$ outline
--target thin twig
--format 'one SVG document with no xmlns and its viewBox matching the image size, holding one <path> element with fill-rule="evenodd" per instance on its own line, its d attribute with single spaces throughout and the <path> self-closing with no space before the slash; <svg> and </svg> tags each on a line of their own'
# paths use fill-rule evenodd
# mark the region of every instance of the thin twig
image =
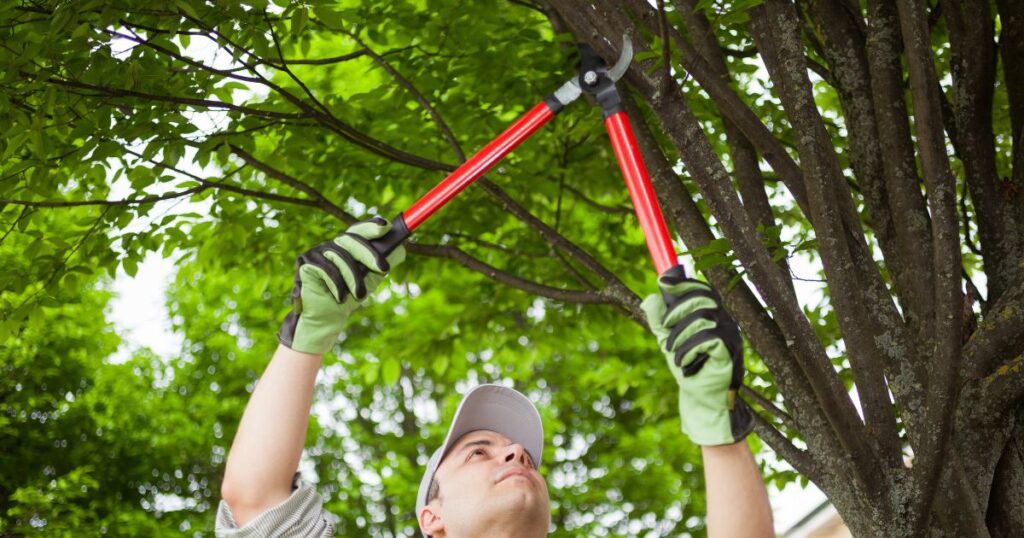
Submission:
<svg viewBox="0 0 1024 538">
<path fill-rule="evenodd" d="M 670 39 L 668 32 L 668 25 L 667 16 L 665 9 L 664 0 L 657 0 L 658 21 L 660 38 L 662 42 L 662 60 L 663 78 L 666 85 L 672 79 L 671 70 L 671 62 Z"/>
<path fill-rule="evenodd" d="M 333 115 L 328 108 L 320 101 L 315 96 L 305 83 L 289 68 L 287 63 L 284 63 L 284 56 L 273 23 L 270 21 L 266 11 L 263 12 L 264 19 L 267 25 L 279 59 L 281 64 L 279 69 L 285 72 L 303 91 L 311 101 L 327 115 Z"/>
<path fill-rule="evenodd" d="M 741 394 L 750 398 L 757 402 L 758 405 L 782 421 L 784 425 L 794 433 L 800 432 L 792 416 L 781 409 L 772 402 L 757 392 L 743 384 L 740 389 Z"/>
<path fill-rule="evenodd" d="M 362 49 L 354 52 L 334 57 L 318 59 L 287 59 L 279 62 L 287 65 L 327 65 L 345 62 L 367 55 L 366 49 Z M 400 47 L 379 54 L 382 56 L 388 56 L 400 53 L 415 48 L 415 46 L 411 45 L 410 46 Z M 270 66 L 278 67 L 276 62 L 264 60 Z"/>
<path fill-rule="evenodd" d="M 575 280 L 586 288 L 592 290 L 598 288 L 593 284 L 583 274 L 572 265 L 562 252 L 552 247 L 551 251 L 555 257 L 559 260 L 568 273 L 573 276 Z"/>
<path fill-rule="evenodd" d="M 160 201 L 184 197 L 206 190 L 213 185 L 200 185 L 195 187 L 181 191 L 149 196 L 140 198 L 129 198 L 118 200 L 76 200 L 72 201 L 50 200 L 35 201 L 10 199 L 0 199 L 0 204 L 10 204 L 28 207 L 49 207 L 53 208 L 60 207 L 101 206 L 140 205 L 155 203 Z"/>
<path fill-rule="evenodd" d="M 21 221 L 31 210 L 31 208 L 27 206 L 24 206 L 19 214 L 19 215 L 0 239 L 0 245 Z"/>
<path fill-rule="evenodd" d="M 409 92 L 431 117 L 435 124 L 439 129 L 460 162 L 464 162 L 467 157 L 450 128 L 437 111 L 411 81 L 402 75 L 385 59 L 370 48 L 355 32 L 344 32 L 365 49 L 370 57 L 387 72 L 404 88 Z"/>
<path fill-rule="evenodd" d="M 98 92 L 104 96 L 137 98 L 161 102 L 168 102 L 205 108 L 229 110 L 262 117 L 285 119 L 301 119 L 310 117 L 306 114 L 288 113 L 243 106 L 232 103 L 216 100 L 165 95 L 147 93 L 121 88 L 114 88 L 86 83 L 81 81 L 53 76 L 46 80 L 51 83 L 68 88 L 88 90 Z M 23 72 L 22 75 L 29 79 L 34 80 L 40 78 L 32 74 Z M 98 95 L 82 94 L 88 96 L 96 97 Z"/>
<path fill-rule="evenodd" d="M 518 256 L 535 258 L 548 256 L 546 252 L 538 252 L 512 248 L 498 243 L 484 240 L 472 235 L 458 232 L 444 232 L 443 234 L 451 237 L 460 239 L 488 249 L 495 250 Z"/>
<path fill-rule="evenodd" d="M 357 219 L 342 208 L 329 200 L 315 188 L 265 163 L 240 147 L 233 144 L 228 144 L 232 152 L 248 164 L 267 175 L 308 195 L 323 209 L 337 218 L 348 224 L 354 223 Z"/>
<path fill-rule="evenodd" d="M 456 247 L 448 245 L 428 245 L 417 243 L 411 243 L 406 245 L 407 250 L 412 253 L 427 256 L 453 259 L 468 268 L 485 275 L 501 283 L 531 294 L 566 302 L 586 304 L 604 304 L 617 305 L 619 301 L 600 291 L 568 290 L 549 286 L 527 280 L 498 269 L 469 255 Z"/>
<path fill-rule="evenodd" d="M 970 221 L 967 202 L 969 192 L 965 184 L 959 200 L 963 238 L 968 250 L 977 256 L 982 257 L 982 253 L 977 245 L 972 240 L 970 232 Z"/>
<path fill-rule="evenodd" d="M 754 423 L 754 432 L 788 463 L 792 465 L 796 471 L 815 482 L 820 475 L 817 463 L 810 452 L 798 448 L 770 423 L 757 413 L 751 413 Z"/>
<path fill-rule="evenodd" d="M 18 306 L 13 309 L 14 312 L 18 311 L 36 297 L 49 286 L 71 258 L 81 247 L 84 243 L 91 236 L 101 223 L 112 206 L 106 206 L 101 213 L 88 230 L 54 269 L 49 276 L 37 290 L 20 302 Z"/>
<path fill-rule="evenodd" d="M 270 65 L 264 59 L 225 36 L 201 20 L 183 15 L 191 21 L 214 35 L 220 40 L 234 48 L 236 55 L 244 55 L 255 60 L 251 65 L 253 73 L 261 79 L 263 84 L 306 113 L 303 117 L 311 117 L 317 120 L 327 128 L 359 146 L 385 158 L 408 165 L 430 170 L 450 171 L 452 167 L 446 164 L 406 152 L 368 135 L 341 120 L 323 107 L 314 107 L 280 86 L 259 74 L 257 65 Z"/>
<path fill-rule="evenodd" d="M 580 200 L 589 206 L 602 212 L 612 214 L 631 214 L 634 212 L 632 208 L 624 206 L 613 206 L 602 204 L 588 197 L 584 193 L 570 185 L 566 184 L 564 188 L 575 196 Z"/>
<path fill-rule="evenodd" d="M 259 191 L 242 187 L 219 181 L 210 180 L 168 164 L 145 157 L 131 149 L 123 148 L 125 152 L 153 165 L 177 173 L 195 180 L 203 184 L 208 184 L 220 190 L 224 190 L 241 194 L 255 198 L 286 203 L 296 205 L 326 209 L 322 201 L 291 197 L 263 191 Z M 349 218 L 337 217 L 347 223 L 355 222 L 355 218 L 345 214 Z M 242 166 L 229 173 L 232 175 L 240 171 Z"/>
</svg>

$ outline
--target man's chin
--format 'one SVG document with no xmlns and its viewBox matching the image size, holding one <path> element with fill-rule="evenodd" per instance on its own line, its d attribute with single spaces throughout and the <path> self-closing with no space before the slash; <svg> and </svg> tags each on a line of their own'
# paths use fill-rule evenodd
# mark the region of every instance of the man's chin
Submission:
<svg viewBox="0 0 1024 538">
<path fill-rule="evenodd" d="M 536 487 L 527 477 L 511 477 L 502 481 L 497 485 L 505 491 L 500 492 L 500 499 L 495 499 L 499 505 L 510 511 L 521 515 L 532 514 L 547 514 L 550 510 L 549 502 L 546 496 L 537 491 Z"/>
</svg>

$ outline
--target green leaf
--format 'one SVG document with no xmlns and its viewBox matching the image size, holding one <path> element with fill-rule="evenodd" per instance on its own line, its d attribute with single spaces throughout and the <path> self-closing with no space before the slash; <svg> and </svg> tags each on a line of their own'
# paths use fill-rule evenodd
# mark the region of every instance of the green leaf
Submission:
<svg viewBox="0 0 1024 538">
<path fill-rule="evenodd" d="M 92 29 L 92 25 L 87 22 L 83 22 L 77 26 L 70 36 L 73 38 L 79 38 L 84 37 L 90 34 Z"/>
<path fill-rule="evenodd" d="M 189 16 L 195 19 L 199 19 L 201 18 L 198 13 L 188 0 L 174 0 L 174 4 L 185 13 Z"/>
<path fill-rule="evenodd" d="M 308 23 L 308 8 L 303 7 L 296 10 L 291 19 L 291 31 L 292 35 L 299 35 Z"/>
<path fill-rule="evenodd" d="M 401 363 L 396 359 L 384 359 L 381 369 L 382 382 L 386 385 L 392 385 L 398 382 L 401 371 Z"/>
<path fill-rule="evenodd" d="M 658 51 L 650 50 L 642 51 L 634 55 L 634 61 L 639 62 L 650 59 L 658 58 L 662 58 L 662 53 Z"/>
<path fill-rule="evenodd" d="M 433 370 L 436 375 L 441 376 L 447 371 L 449 365 L 449 361 L 448 357 L 443 355 L 433 360 L 432 365 Z"/>
<path fill-rule="evenodd" d="M 380 371 L 380 365 L 375 362 L 365 362 L 360 369 L 360 370 L 364 384 L 370 386 L 374 385 L 379 377 Z"/>
<path fill-rule="evenodd" d="M 133 277 L 137 274 L 138 268 L 138 262 L 136 258 L 131 256 L 127 256 L 122 262 L 122 265 L 125 272 L 128 276 Z"/>
<path fill-rule="evenodd" d="M 332 29 L 341 29 L 344 24 L 342 14 L 329 7 L 323 6 L 316 6 L 312 9 L 315 15 L 323 24 Z"/>
</svg>

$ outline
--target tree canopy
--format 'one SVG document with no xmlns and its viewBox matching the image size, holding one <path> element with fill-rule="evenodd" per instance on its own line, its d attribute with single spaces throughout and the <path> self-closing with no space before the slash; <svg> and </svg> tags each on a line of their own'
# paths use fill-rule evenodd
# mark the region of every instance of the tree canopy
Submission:
<svg viewBox="0 0 1024 538">
<path fill-rule="evenodd" d="M 625 33 L 639 51 L 620 87 L 662 205 L 692 268 L 716 288 L 747 337 L 748 374 L 742 396 L 757 412 L 756 439 L 768 481 L 811 480 L 825 492 L 857 536 L 1009 536 L 1024 523 L 1021 413 L 1024 303 L 1024 167 L 1019 141 L 1024 118 L 1024 5 L 1009 1 L 691 0 L 440 2 L 126 0 L 122 2 L 25 0 L 0 5 L 0 316 L 0 534 L 206 532 L 211 528 L 224 457 L 246 400 L 274 348 L 276 328 L 288 310 L 295 256 L 364 217 L 397 214 L 576 71 L 576 42 L 588 42 L 607 58 L 616 58 Z M 357 315 L 323 370 L 302 471 L 316 480 L 342 535 L 411 536 L 416 532 L 412 508 L 421 470 L 466 387 L 485 380 L 511 384 L 537 400 L 546 428 L 545 474 L 552 489 L 554 536 L 702 536 L 704 507 L 699 451 L 679 433 L 675 387 L 639 310 L 640 297 L 655 290 L 655 276 L 597 109 L 576 103 L 417 231 L 385 291 Z M 120 341 L 105 316 L 116 271 L 132 275 L 148 253 L 176 259 L 177 275 L 164 304 L 185 344 L 174 358 L 139 350 L 125 362 L 110 360 Z"/>
</svg>

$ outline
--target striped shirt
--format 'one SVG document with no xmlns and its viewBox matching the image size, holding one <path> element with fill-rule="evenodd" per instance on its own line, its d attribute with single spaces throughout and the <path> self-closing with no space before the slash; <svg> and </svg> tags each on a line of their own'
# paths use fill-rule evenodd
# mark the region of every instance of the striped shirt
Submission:
<svg viewBox="0 0 1024 538">
<path fill-rule="evenodd" d="M 322 499 L 313 487 L 300 481 L 297 474 L 292 493 L 289 498 L 259 515 L 239 528 L 234 519 L 229 506 L 221 499 L 216 515 L 215 532 L 217 537 L 255 538 L 260 537 L 315 537 L 324 538 L 334 536 L 334 522 L 336 517 L 324 509 Z"/>
</svg>

